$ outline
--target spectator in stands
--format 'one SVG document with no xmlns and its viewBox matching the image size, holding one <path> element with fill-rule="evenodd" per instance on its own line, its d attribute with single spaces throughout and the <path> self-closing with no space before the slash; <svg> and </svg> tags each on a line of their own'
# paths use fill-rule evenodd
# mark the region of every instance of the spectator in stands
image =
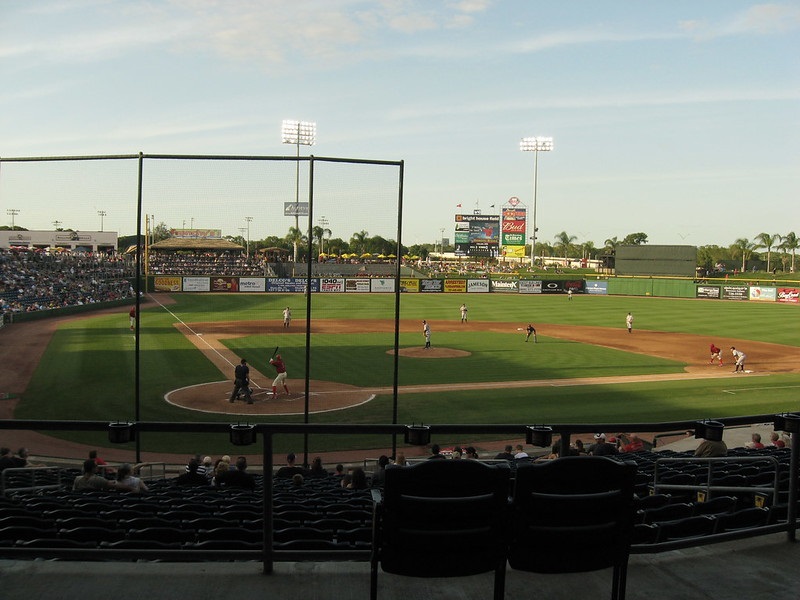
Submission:
<svg viewBox="0 0 800 600">
<path fill-rule="evenodd" d="M 117 471 L 117 482 L 121 489 L 126 489 L 134 493 L 149 492 L 148 488 L 142 479 L 133 475 L 133 468 L 128 464 L 122 464 Z"/>
<path fill-rule="evenodd" d="M 579 455 L 583 455 L 587 454 L 587 452 L 581 439 L 576 439 L 574 442 L 573 448 L 576 450 Z"/>
<path fill-rule="evenodd" d="M 88 490 L 101 490 L 112 489 L 129 490 L 115 481 L 97 475 L 97 466 L 94 460 L 88 458 L 83 465 L 83 474 L 76 477 L 73 484 L 73 490 L 77 491 Z"/>
<path fill-rule="evenodd" d="M 401 466 L 406 466 L 407 464 L 407 460 L 404 454 L 405 453 L 398 453 L 396 456 L 395 460 L 395 464 Z"/>
<path fill-rule="evenodd" d="M 360 490 L 368 488 L 368 483 L 366 475 L 364 469 L 360 467 L 355 467 L 352 472 L 350 484 L 347 487 L 347 489 Z"/>
<path fill-rule="evenodd" d="M 442 459 L 446 458 L 441 454 L 440 446 L 437 444 L 433 444 L 431 447 L 431 456 L 428 457 L 429 461 L 431 459 Z"/>
<path fill-rule="evenodd" d="M 609 456 L 618 454 L 618 451 L 616 443 L 616 438 L 610 437 L 607 441 L 605 434 L 595 434 L 595 443 L 590 446 L 589 454 L 596 456 Z"/>
<path fill-rule="evenodd" d="M 209 484 L 209 478 L 204 474 L 199 473 L 199 469 L 200 465 L 196 458 L 189 459 L 187 466 L 187 471 L 176 478 L 175 483 L 180 486 L 203 487 L 207 487 Z M 208 471 L 213 473 L 213 468 Z"/>
<path fill-rule="evenodd" d="M 723 457 L 727 455 L 728 448 L 723 440 L 715 441 L 704 439 L 694 452 L 694 456 L 702 458 L 713 457 Z"/>
<path fill-rule="evenodd" d="M 295 487 L 302 487 L 304 483 L 304 478 L 302 474 L 296 473 L 298 474 L 293 475 L 292 478 L 292 486 Z"/>
<path fill-rule="evenodd" d="M 451 454 L 451 459 L 454 459 L 459 460 L 462 458 L 463 454 L 463 450 L 460 446 L 456 446 L 452 449 Z"/>
<path fill-rule="evenodd" d="M 0 473 L 7 468 L 13 468 L 14 464 L 14 460 L 10 448 L 2 447 L 0 450 Z"/>
<path fill-rule="evenodd" d="M 759 433 L 753 433 L 751 436 L 751 441 L 744 446 L 749 449 L 763 449 L 764 445 L 761 440 L 761 437 Z"/>
<path fill-rule="evenodd" d="M 307 477 L 314 478 L 324 478 L 328 476 L 328 472 L 323 466 L 321 457 L 317 456 L 312 461 L 311 466 L 306 475 Z"/>
<path fill-rule="evenodd" d="M 506 445 L 504 451 L 505 452 L 498 453 L 495 457 L 495 459 L 500 460 L 506 460 L 510 461 L 514 460 L 513 447 L 512 445 Z"/>
<path fill-rule="evenodd" d="M 105 460 L 98 456 L 97 450 L 90 450 L 88 457 L 93 460 L 94 460 L 98 467 L 105 467 L 102 470 L 104 473 L 113 475 L 116 472 L 114 468 L 110 467 Z"/>
<path fill-rule="evenodd" d="M 770 435 L 770 443 L 766 446 L 773 447 L 783 448 L 787 445 L 785 443 L 781 438 L 779 432 L 772 432 Z"/>
<path fill-rule="evenodd" d="M 344 470 L 344 466 L 341 464 L 337 464 L 335 468 L 335 470 L 333 474 L 334 477 L 342 477 L 345 475 Z"/>
<path fill-rule="evenodd" d="M 371 480 L 371 486 L 374 488 L 378 488 L 383 486 L 385 479 L 386 466 L 390 463 L 389 457 L 385 455 L 381 455 L 378 460 L 377 469 L 373 474 Z"/>
<path fill-rule="evenodd" d="M 17 468 L 27 468 L 44 467 L 48 465 L 41 463 L 37 463 L 30 460 L 29 456 L 29 452 L 27 448 L 22 447 L 18 450 L 16 455 L 13 459 Z"/>
<path fill-rule="evenodd" d="M 620 434 L 619 436 L 623 441 L 623 446 L 618 450 L 623 453 L 628 453 L 640 451 L 644 449 L 644 443 L 637 434 L 632 434 L 628 437 L 624 434 Z M 627 443 L 624 443 L 627 438 Z"/>
<path fill-rule="evenodd" d="M 471 459 L 476 460 L 479 458 L 477 450 L 474 447 L 470 446 L 465 449 L 465 456 L 467 459 Z"/>
<path fill-rule="evenodd" d="M 341 487 L 346 489 L 350 489 L 351 488 L 352 480 L 352 475 L 350 474 L 344 474 L 341 479 Z"/>
<path fill-rule="evenodd" d="M 527 452 L 525 452 L 523 447 L 521 444 L 517 444 L 515 449 L 516 451 L 513 458 L 517 460 L 521 459 L 525 459 L 529 458 L 529 456 Z"/>
<path fill-rule="evenodd" d="M 256 486 L 256 482 L 252 475 L 246 472 L 247 466 L 247 462 L 245 456 L 238 456 L 236 463 L 236 469 L 224 473 L 217 477 L 217 486 L 221 489 L 234 488 L 232 487 L 254 490 Z"/>
<path fill-rule="evenodd" d="M 214 466 L 212 458 L 209 456 L 205 456 L 202 460 L 198 466 L 197 473 L 206 477 L 209 482 L 214 476 Z"/>
<path fill-rule="evenodd" d="M 220 477 L 230 471 L 230 467 L 229 463 L 221 459 L 217 463 L 214 470 L 214 475 L 212 479 L 212 485 L 218 486 Z"/>
<path fill-rule="evenodd" d="M 296 455 L 291 451 L 286 457 L 286 465 L 282 467 L 276 472 L 275 476 L 281 478 L 292 478 L 296 474 L 304 475 L 306 470 L 301 467 L 296 465 Z"/>
</svg>

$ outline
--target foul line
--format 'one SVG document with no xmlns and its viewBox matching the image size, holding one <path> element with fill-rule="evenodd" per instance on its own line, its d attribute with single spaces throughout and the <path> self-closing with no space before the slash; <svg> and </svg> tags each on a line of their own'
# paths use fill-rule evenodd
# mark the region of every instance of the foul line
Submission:
<svg viewBox="0 0 800 600">
<path fill-rule="evenodd" d="M 794 385 L 790 386 L 776 386 L 764 387 L 742 388 L 738 388 L 730 390 L 721 390 L 725 393 L 734 395 L 739 392 L 760 391 L 766 390 L 787 389 L 793 389 L 800 388 L 800 385 Z"/>
</svg>

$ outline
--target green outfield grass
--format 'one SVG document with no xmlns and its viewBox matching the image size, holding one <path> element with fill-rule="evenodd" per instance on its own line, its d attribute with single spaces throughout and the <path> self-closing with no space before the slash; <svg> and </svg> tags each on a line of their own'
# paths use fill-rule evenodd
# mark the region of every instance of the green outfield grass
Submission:
<svg viewBox="0 0 800 600">
<path fill-rule="evenodd" d="M 626 312 L 634 313 L 636 328 L 800 345 L 796 330 L 798 307 L 782 304 L 578 295 L 569 303 L 565 296 L 529 296 L 514 294 L 404 294 L 401 298 L 401 318 L 433 323 L 433 344 L 470 351 L 468 358 L 425 360 L 400 357 L 399 385 L 585 377 L 680 372 L 684 364 L 548 337 L 547 325 L 551 323 L 623 328 Z M 406 394 L 399 396 L 398 422 L 455 423 L 500 423 L 664 421 L 755 414 L 796 409 L 800 378 L 796 374 L 694 381 L 530 388 L 509 390 Z M 134 418 L 135 377 L 135 338 L 128 329 L 127 311 L 66 323 L 57 330 L 14 416 L 33 419 L 125 420 Z M 291 305 L 295 322 L 306 320 L 306 298 L 301 295 L 247 295 L 175 294 L 176 303 L 163 308 L 148 302 L 140 318 L 141 419 L 147 421 L 236 421 L 228 417 L 185 410 L 165 403 L 162 397 L 168 390 L 224 378 L 173 325 L 177 317 L 188 324 L 215 321 L 280 320 L 283 307 Z M 374 387 L 392 385 L 393 357 L 385 352 L 393 345 L 394 333 L 312 334 L 310 378 Z M 277 335 L 250 335 L 225 341 L 229 348 L 269 375 L 263 365 L 276 345 L 280 345 L 292 378 L 304 378 L 305 335 L 291 332 Z M 393 319 L 394 296 L 369 294 L 313 295 L 313 319 Z M 523 344 L 521 332 L 491 334 L 471 331 L 437 332 L 437 322 L 459 320 L 459 305 L 467 301 L 471 321 L 534 323 L 539 333 L 539 344 Z M 380 396 L 365 406 L 311 416 L 311 422 L 390 423 L 391 396 Z M 148 434 L 144 444 L 149 451 L 229 453 L 228 440 L 206 439 L 193 440 L 183 436 Z M 311 438 L 312 451 L 385 446 L 387 439 L 325 436 Z M 105 434 L 62 434 L 66 438 L 106 446 Z M 422 335 L 402 333 L 400 346 L 421 345 Z M 297 447 L 297 439 L 276 439 L 278 451 Z M 272 418 L 276 422 L 302 422 L 302 416 Z"/>
</svg>

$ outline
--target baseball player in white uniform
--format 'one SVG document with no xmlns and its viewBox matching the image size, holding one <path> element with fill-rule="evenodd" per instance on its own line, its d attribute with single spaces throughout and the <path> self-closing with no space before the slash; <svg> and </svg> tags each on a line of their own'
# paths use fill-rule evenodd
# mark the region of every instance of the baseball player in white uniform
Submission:
<svg viewBox="0 0 800 600">
<path fill-rule="evenodd" d="M 425 340 L 425 344 L 424 349 L 430 349 L 431 347 L 430 336 L 431 338 L 431 332 L 430 327 L 426 320 L 423 320 L 423 333 Z"/>
<path fill-rule="evenodd" d="M 731 351 L 733 355 L 735 362 L 735 367 L 734 374 L 740 371 L 744 373 L 745 371 L 745 362 L 747 357 L 745 353 L 736 349 L 735 347 L 731 346 Z"/>
<path fill-rule="evenodd" d="M 465 303 L 463 303 L 460 308 L 461 319 L 461 323 L 466 323 L 467 321 L 467 315 L 468 309 Z"/>
</svg>

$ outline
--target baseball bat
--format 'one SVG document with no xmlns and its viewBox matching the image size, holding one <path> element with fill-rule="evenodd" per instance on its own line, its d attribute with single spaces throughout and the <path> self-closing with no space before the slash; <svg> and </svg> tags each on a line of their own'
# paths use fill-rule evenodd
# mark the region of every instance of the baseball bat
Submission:
<svg viewBox="0 0 800 600">
<path fill-rule="evenodd" d="M 271 359 L 274 358 L 278 351 L 279 347 L 280 346 L 276 346 L 272 354 Z"/>
</svg>

